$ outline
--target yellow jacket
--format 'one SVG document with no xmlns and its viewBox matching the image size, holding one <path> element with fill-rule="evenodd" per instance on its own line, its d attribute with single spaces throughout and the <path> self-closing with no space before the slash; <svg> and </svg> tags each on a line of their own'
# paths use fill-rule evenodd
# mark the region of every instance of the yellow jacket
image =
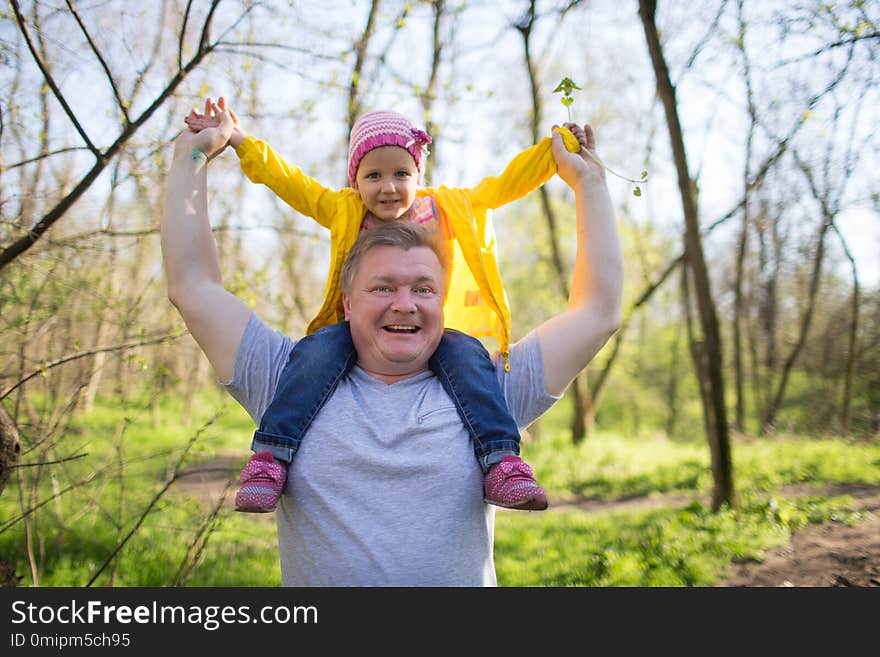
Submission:
<svg viewBox="0 0 880 657">
<path fill-rule="evenodd" d="M 473 188 L 420 188 L 416 196 L 431 196 L 445 215 L 453 236 L 453 267 L 449 293 L 444 306 L 445 325 L 475 336 L 496 336 L 505 365 L 508 357 L 511 327 L 510 311 L 499 271 L 491 210 L 523 197 L 547 181 L 557 171 L 549 137 L 516 156 L 499 176 L 487 177 Z M 331 231 L 331 262 L 323 305 L 306 329 L 309 334 L 323 327 L 343 320 L 340 279 L 342 265 L 359 232 L 366 209 L 357 191 L 349 187 L 338 190 L 325 187 L 282 158 L 265 142 L 249 135 L 236 149 L 242 170 L 252 182 L 264 184 L 299 213 L 309 216 Z"/>
</svg>

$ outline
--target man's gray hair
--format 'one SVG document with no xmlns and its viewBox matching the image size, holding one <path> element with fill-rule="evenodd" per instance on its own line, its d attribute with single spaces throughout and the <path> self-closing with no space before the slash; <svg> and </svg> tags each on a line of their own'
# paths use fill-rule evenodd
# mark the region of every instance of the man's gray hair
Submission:
<svg viewBox="0 0 880 657">
<path fill-rule="evenodd" d="M 388 221 L 374 228 L 361 232 L 351 249 L 342 268 L 340 278 L 341 288 L 344 293 L 349 293 L 364 254 L 375 247 L 388 246 L 406 251 L 415 248 L 425 247 L 431 249 L 437 256 L 444 274 L 444 296 L 448 289 L 451 276 L 452 255 L 448 243 L 434 231 L 430 231 L 421 225 L 408 223 L 401 221 Z"/>
</svg>

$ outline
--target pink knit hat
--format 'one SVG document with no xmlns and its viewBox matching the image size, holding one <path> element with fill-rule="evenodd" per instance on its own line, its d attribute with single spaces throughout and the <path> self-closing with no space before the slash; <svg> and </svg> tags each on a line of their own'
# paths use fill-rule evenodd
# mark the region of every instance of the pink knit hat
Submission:
<svg viewBox="0 0 880 657">
<path fill-rule="evenodd" d="M 412 122 L 404 116 L 396 112 L 388 110 L 368 112 L 359 117 L 354 124 L 350 134 L 348 175 L 350 186 L 355 187 L 356 174 L 360 161 L 367 152 L 381 146 L 396 146 L 404 148 L 412 155 L 419 173 L 423 173 L 423 157 L 428 155 L 427 145 L 433 140 L 425 131 L 416 128 Z"/>
</svg>

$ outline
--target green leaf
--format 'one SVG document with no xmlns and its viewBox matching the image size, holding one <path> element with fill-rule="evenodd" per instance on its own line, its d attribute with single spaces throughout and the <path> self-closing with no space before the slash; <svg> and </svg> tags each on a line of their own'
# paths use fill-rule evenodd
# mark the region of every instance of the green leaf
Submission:
<svg viewBox="0 0 880 657">
<path fill-rule="evenodd" d="M 564 97 L 560 99 L 561 101 L 564 106 L 569 107 L 573 102 L 573 98 L 569 97 Z"/>
<path fill-rule="evenodd" d="M 636 186 L 635 187 L 633 190 L 633 195 L 637 197 L 639 197 L 641 196 L 641 192 L 640 187 Z"/>
<path fill-rule="evenodd" d="M 647 171 L 642 171 L 640 176 L 643 181 L 647 179 L 648 173 Z"/>
<path fill-rule="evenodd" d="M 567 96 L 569 96 L 573 90 L 582 90 L 579 86 L 568 77 L 564 77 L 562 80 L 553 91 L 553 93 L 563 92 Z"/>
<path fill-rule="evenodd" d="M 566 95 L 567 93 L 569 96 L 574 89 L 581 89 L 569 78 L 565 78 L 563 81 L 563 85 L 565 88 Z"/>
</svg>

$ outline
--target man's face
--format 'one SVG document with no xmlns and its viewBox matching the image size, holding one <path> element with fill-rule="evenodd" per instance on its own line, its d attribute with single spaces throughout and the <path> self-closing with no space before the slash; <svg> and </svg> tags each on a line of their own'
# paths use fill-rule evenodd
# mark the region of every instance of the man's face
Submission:
<svg viewBox="0 0 880 657">
<path fill-rule="evenodd" d="M 389 377 L 393 378 L 410 376 L 427 369 L 429 359 L 439 344 L 443 331 L 444 274 L 438 258 L 429 247 L 419 247 L 406 250 L 388 246 L 377 246 L 364 253 L 349 291 L 343 294 L 345 317 L 350 323 L 352 339 L 358 355 L 358 365 L 376 378 Z"/>
<path fill-rule="evenodd" d="M 408 211 L 414 202 L 419 181 L 419 173 L 413 158 L 406 149 L 395 146 L 384 146 L 369 151 L 360 161 L 356 175 L 357 191 L 368 210 L 381 221 L 389 221 L 398 219 Z"/>
</svg>

